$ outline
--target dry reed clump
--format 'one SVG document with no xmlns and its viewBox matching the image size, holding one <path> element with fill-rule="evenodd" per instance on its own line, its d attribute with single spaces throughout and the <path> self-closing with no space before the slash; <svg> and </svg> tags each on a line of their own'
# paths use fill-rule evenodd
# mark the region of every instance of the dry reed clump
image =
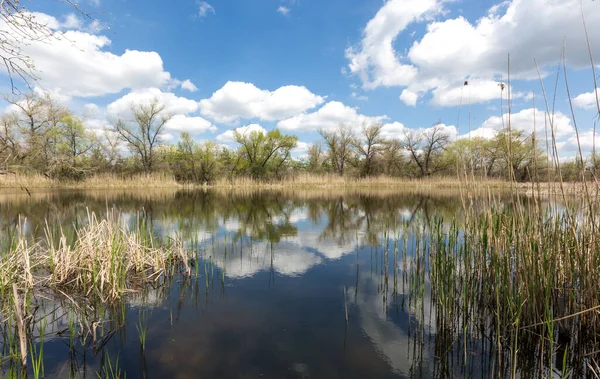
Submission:
<svg viewBox="0 0 600 379">
<path fill-rule="evenodd" d="M 30 245 L 20 232 L 15 236 L 14 242 L 0 258 L 0 285 L 4 290 L 12 283 L 17 283 L 21 289 L 34 289 L 42 287 L 63 290 L 71 294 L 80 294 L 86 296 L 96 296 L 103 302 L 114 302 L 136 286 L 156 281 L 168 274 L 173 267 L 180 264 L 185 273 L 189 275 L 188 255 L 181 241 L 170 240 L 165 244 L 153 237 L 151 232 L 138 220 L 137 227 L 130 229 L 117 212 L 109 211 L 106 218 L 99 220 L 95 214 L 89 213 L 86 225 L 75 231 L 75 236 L 70 238 L 60 229 L 57 234 L 50 226 L 46 226 L 46 239 Z"/>
</svg>

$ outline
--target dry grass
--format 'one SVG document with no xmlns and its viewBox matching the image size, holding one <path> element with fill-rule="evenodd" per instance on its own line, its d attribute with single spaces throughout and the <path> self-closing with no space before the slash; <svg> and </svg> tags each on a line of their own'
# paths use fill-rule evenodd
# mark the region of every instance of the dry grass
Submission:
<svg viewBox="0 0 600 379">
<path fill-rule="evenodd" d="M 325 188 L 355 188 L 360 187 L 383 188 L 425 188 L 450 187 L 457 188 L 464 187 L 466 184 L 454 177 L 436 177 L 421 179 L 401 178 L 397 178 L 385 176 L 369 177 L 365 178 L 341 177 L 337 175 L 327 174 L 318 175 L 308 174 L 299 174 L 280 181 L 267 182 L 248 178 L 235 178 L 231 180 L 219 180 L 210 187 L 225 188 L 298 188 L 302 189 Z M 487 187 L 494 188 L 507 188 L 510 184 L 505 181 L 488 179 L 477 182 L 476 185 L 483 188 Z"/>
<path fill-rule="evenodd" d="M 48 188 L 99 189 L 108 189 L 119 188 L 123 189 L 130 188 L 174 188 L 185 187 L 181 184 L 176 182 L 171 175 L 163 173 L 157 173 L 153 174 L 143 174 L 132 176 L 128 176 L 112 174 L 103 174 L 93 176 L 81 182 L 58 181 L 41 175 L 18 175 L 8 174 L 0 177 L 0 188 L 25 188 L 29 189 Z"/>
<path fill-rule="evenodd" d="M 321 174 L 317 175 L 304 173 L 291 176 L 282 180 L 270 181 L 258 180 L 245 177 L 239 177 L 231 179 L 219 179 L 210 185 L 196 185 L 177 183 L 172 176 L 166 173 L 156 173 L 131 176 L 124 176 L 113 174 L 96 175 L 82 182 L 62 182 L 39 175 L 28 176 L 22 175 L 8 175 L 0 176 L 0 189 L 16 189 L 20 191 L 32 192 L 37 189 L 94 189 L 98 190 L 113 189 L 191 189 L 208 188 L 231 189 L 283 189 L 292 188 L 305 190 L 310 189 L 357 189 L 362 188 L 385 189 L 462 189 L 518 189 L 521 193 L 549 195 L 559 193 L 561 187 L 556 183 L 513 183 L 512 188 L 510 182 L 505 180 L 481 178 L 465 181 L 453 176 L 443 177 L 433 177 L 421 179 L 409 178 L 398 178 L 383 176 L 364 178 L 342 177 L 331 174 Z M 576 195 L 583 193 L 583 185 L 579 183 L 564 183 L 565 193 Z"/>
<path fill-rule="evenodd" d="M 89 213 L 86 225 L 76 230 L 74 235 L 70 235 L 61 229 L 56 230 L 46 225 L 46 239 L 33 243 L 27 240 L 22 230 L 17 232 L 5 253 L 0 256 L 0 288 L 4 291 L 15 282 L 22 289 L 35 291 L 41 288 L 47 288 L 85 296 L 96 296 L 105 303 L 118 300 L 127 292 L 140 285 L 159 280 L 172 268 L 177 264 L 181 264 L 184 271 L 189 275 L 188 256 L 181 241 L 170 240 L 166 243 L 162 243 L 154 238 L 149 230 L 138 220 L 136 228 L 130 228 L 118 212 L 109 211 L 105 219 L 98 220 L 95 214 Z"/>
</svg>

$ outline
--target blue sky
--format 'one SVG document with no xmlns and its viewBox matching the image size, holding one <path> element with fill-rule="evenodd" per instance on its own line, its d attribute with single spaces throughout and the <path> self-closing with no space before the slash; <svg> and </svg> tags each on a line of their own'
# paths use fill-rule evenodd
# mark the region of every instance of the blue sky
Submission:
<svg viewBox="0 0 600 379">
<path fill-rule="evenodd" d="M 501 95 L 505 106 L 507 91 L 501 92 L 499 82 L 506 83 L 507 56 L 511 54 L 513 106 L 513 126 L 532 132 L 534 112 L 541 132 L 546 114 L 533 59 L 538 59 L 547 90 L 551 92 L 564 37 L 566 38 L 570 86 L 585 150 L 590 148 L 595 113 L 592 77 L 582 24 L 579 0 L 511 0 L 507 1 L 451 0 L 253 0 L 179 0 L 175 2 L 107 0 L 83 0 L 79 5 L 96 19 L 95 23 L 75 13 L 72 7 L 60 1 L 42 0 L 29 5 L 36 16 L 62 35 L 61 39 L 28 46 L 25 51 L 34 59 L 39 70 L 39 90 L 52 92 L 85 118 L 89 128 L 99 131 L 115 117 L 127 117 L 128 105 L 155 97 L 166 103 L 169 113 L 177 115 L 164 135 L 165 140 L 176 141 L 180 131 L 190 131 L 197 140 L 214 140 L 231 145 L 231 130 L 251 125 L 248 130 L 278 127 L 301 138 L 296 154 L 301 155 L 307 144 L 319 139 L 316 130 L 346 123 L 359 130 L 362 123 L 382 122 L 387 137 L 401 138 L 406 129 L 426 128 L 441 120 L 455 137 L 471 132 L 489 138 L 502 127 Z M 554 120 L 562 159 L 575 155 L 575 131 L 563 80 L 561 77 Z M 593 52 L 600 51 L 600 5 L 597 1 L 582 0 Z M 1 76 L 0 83 L 4 92 L 10 90 L 7 76 Z"/>
</svg>

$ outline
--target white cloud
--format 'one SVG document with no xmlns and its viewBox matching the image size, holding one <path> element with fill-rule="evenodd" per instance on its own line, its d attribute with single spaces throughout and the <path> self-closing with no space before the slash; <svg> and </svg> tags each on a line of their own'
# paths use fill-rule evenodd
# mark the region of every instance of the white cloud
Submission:
<svg viewBox="0 0 600 379">
<path fill-rule="evenodd" d="M 251 133 L 255 131 L 265 133 L 266 135 L 267 131 L 263 127 L 257 124 L 250 124 L 245 126 L 234 129 L 240 134 L 245 135 Z M 227 130 L 223 133 L 217 136 L 216 140 L 223 143 L 230 143 L 235 142 L 234 130 Z"/>
<path fill-rule="evenodd" d="M 279 122 L 278 127 L 285 130 L 315 131 L 321 129 L 330 130 L 335 128 L 340 124 L 346 124 L 358 131 L 363 124 L 367 124 L 379 123 L 388 118 L 387 116 L 370 117 L 358 113 L 356 108 L 349 107 L 340 102 L 332 101 L 326 104 L 315 112 L 308 114 L 300 114 Z"/>
<path fill-rule="evenodd" d="M 586 132 L 580 133 L 579 140 L 584 156 L 589 152 L 591 152 L 594 147 L 594 141 L 595 143 L 596 151 L 598 151 L 600 147 L 600 136 L 597 132 L 594 139 L 594 131 L 592 130 Z M 573 153 L 578 152 L 578 141 L 576 135 L 572 135 L 571 137 L 566 140 L 565 149 Z"/>
<path fill-rule="evenodd" d="M 198 15 L 201 19 L 202 18 L 206 17 L 209 13 L 211 13 L 215 14 L 215 10 L 213 6 L 210 4 L 204 1 L 197 1 L 198 11 Z"/>
<path fill-rule="evenodd" d="M 111 43 L 110 39 L 106 37 L 75 30 L 70 30 L 62 32 L 55 32 L 54 37 L 40 41 L 19 41 L 22 45 L 23 53 L 31 58 L 37 70 L 36 75 L 40 77 L 39 84 L 45 88 L 60 90 L 63 95 L 71 96 L 88 97 L 116 93 L 128 88 L 133 89 L 151 86 L 158 87 L 166 86 L 172 79 L 170 73 L 163 70 L 163 61 L 158 53 L 133 50 L 127 50 L 119 55 L 107 50 Z M 41 13 L 36 13 L 35 17 L 40 22 L 55 30 L 65 27 L 80 27 L 72 16 L 68 16 L 63 24 L 55 18 Z M 0 24 L 0 29 L 7 30 L 7 24 Z"/>
<path fill-rule="evenodd" d="M 201 117 L 191 117 L 180 114 L 174 116 L 169 120 L 165 126 L 165 129 L 181 133 L 182 132 L 187 132 L 191 134 L 197 134 L 209 131 L 215 132 L 218 129 L 211 122 Z"/>
<path fill-rule="evenodd" d="M 420 95 L 416 93 L 408 90 L 409 89 L 404 89 L 401 94 L 400 96 L 400 100 L 405 104 L 412 107 L 416 106 L 419 96 Z"/>
<path fill-rule="evenodd" d="M 500 97 L 500 92 L 493 89 L 493 83 L 507 74 L 509 52 L 512 80 L 538 78 L 533 59 L 537 59 L 545 76 L 547 67 L 557 62 L 565 34 L 567 38 L 568 64 L 574 68 L 589 67 L 589 58 L 581 18 L 580 0 L 509 0 L 490 8 L 487 14 L 473 23 L 461 16 L 447 20 L 430 22 L 423 37 L 415 42 L 407 52 L 394 50 L 394 40 L 412 23 L 420 22 L 429 16 L 442 13 L 444 0 L 388 0 L 365 28 L 362 41 L 358 46 L 347 50 L 348 71 L 361 79 L 364 87 L 370 89 L 382 86 L 393 86 L 406 87 L 400 99 L 408 105 L 415 105 L 420 97 L 434 90 L 432 103 L 444 106 L 456 105 L 457 93 L 464 80 L 479 80 L 481 85 L 471 88 L 472 102 L 483 102 Z M 588 26 L 600 24 L 600 8 L 592 1 L 583 1 L 584 12 Z M 593 51 L 600 50 L 600 28 L 588 27 Z"/>
<path fill-rule="evenodd" d="M 404 62 L 405 58 L 394 50 L 393 43 L 398 34 L 414 21 L 421 19 L 425 16 L 440 11 L 440 6 L 437 0 L 389 0 L 384 5 L 368 23 L 363 34 L 363 39 L 359 48 L 348 48 L 345 54 L 350 61 L 348 66 L 350 73 L 359 75 L 365 87 L 371 89 L 380 86 L 406 86 L 417 76 L 417 69 L 413 66 Z"/>
<path fill-rule="evenodd" d="M 281 15 L 287 16 L 289 14 L 290 10 L 288 7 L 283 6 L 279 6 L 277 10 L 277 12 L 283 14 Z"/>
<path fill-rule="evenodd" d="M 100 108 L 95 104 L 91 103 L 89 103 L 84 105 L 84 114 L 91 115 L 96 115 L 100 112 Z"/>
<path fill-rule="evenodd" d="M 529 134 L 534 131 L 534 123 L 536 131 L 540 135 L 545 135 L 545 121 L 547 113 L 539 109 L 528 108 L 510 116 L 511 122 L 511 128 L 514 130 L 521 130 Z M 503 117 L 497 116 L 493 116 L 484 121 L 480 128 L 475 129 L 470 133 L 471 137 L 478 137 L 491 138 L 495 136 L 496 132 L 500 131 L 508 126 L 508 114 L 504 114 Z M 557 138 L 562 138 L 571 135 L 575 131 L 569 117 L 560 112 L 554 113 L 554 122 L 555 134 Z M 548 135 L 550 135 L 550 121 L 549 117 L 547 121 L 548 129 Z"/>
<path fill-rule="evenodd" d="M 573 99 L 573 103 L 575 107 L 586 109 L 597 109 L 597 104 L 596 100 L 597 92 L 587 92 L 589 93 L 584 93 L 577 96 Z M 598 90 L 598 94 L 600 94 L 600 87 Z"/>
<path fill-rule="evenodd" d="M 396 139 L 400 140 L 404 139 L 404 135 L 407 129 L 403 123 L 397 122 L 392 123 L 384 124 L 381 133 L 381 137 L 388 139 Z"/>
<path fill-rule="evenodd" d="M 291 150 L 291 154 L 296 158 L 305 156 L 306 155 L 311 144 L 304 142 L 298 141 L 296 147 Z"/>
<path fill-rule="evenodd" d="M 198 110 L 198 102 L 182 97 L 178 97 L 174 94 L 169 92 L 163 92 L 157 88 L 146 88 L 144 89 L 136 90 L 129 93 L 109 104 L 107 108 L 109 114 L 116 116 L 122 116 L 129 115 L 131 110 L 132 105 L 148 104 L 152 100 L 156 99 L 165 106 L 164 112 L 174 115 L 181 114 L 188 114 Z"/>
<path fill-rule="evenodd" d="M 186 80 L 184 80 L 181 84 L 181 88 L 188 91 L 193 92 L 197 91 L 198 89 L 194 83 L 193 83 L 188 79 Z"/>
<path fill-rule="evenodd" d="M 70 13 L 64 17 L 64 21 L 61 24 L 62 27 L 69 29 L 79 29 L 82 27 L 82 23 L 81 19 L 74 14 Z"/>
<path fill-rule="evenodd" d="M 259 119 L 265 121 L 271 121 L 284 119 L 313 108 L 324 102 L 324 98 L 312 93 L 306 88 L 302 86 L 284 86 L 272 91 L 259 89 L 251 83 L 237 82 L 227 82 L 222 88 L 218 90 L 208 99 L 200 100 L 200 106 L 201 114 L 212 119 L 217 122 L 228 123 L 235 123 L 242 119 Z"/>
<path fill-rule="evenodd" d="M 450 86 L 438 87 L 432 91 L 433 97 L 431 101 L 433 105 L 442 106 L 457 106 L 461 104 L 477 103 L 481 103 L 496 99 L 500 99 L 501 95 L 505 100 L 508 95 L 508 86 L 503 83 L 492 80 L 470 80 L 466 86 L 461 82 L 454 86 Z M 525 94 L 518 92 L 514 92 L 510 94 L 512 99 L 523 98 Z M 502 84 L 504 89 L 502 90 Z"/>
</svg>

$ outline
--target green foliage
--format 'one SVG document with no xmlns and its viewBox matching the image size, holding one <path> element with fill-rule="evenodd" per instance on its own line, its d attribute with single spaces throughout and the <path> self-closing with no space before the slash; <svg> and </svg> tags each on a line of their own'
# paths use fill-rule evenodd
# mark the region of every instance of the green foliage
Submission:
<svg viewBox="0 0 600 379">
<path fill-rule="evenodd" d="M 518 129 L 510 132 L 506 129 L 497 133 L 492 139 L 486 139 L 481 137 L 465 138 L 453 141 L 446 150 L 444 158 L 454 167 L 458 166 L 458 170 L 478 176 L 508 179 L 512 178 L 517 181 L 526 181 L 534 179 L 543 179 L 542 175 L 546 175 L 547 165 L 547 157 L 539 147 L 534 135 L 528 135 Z"/>
<path fill-rule="evenodd" d="M 296 136 L 282 134 L 277 128 L 265 134 L 261 131 L 253 131 L 248 133 L 234 132 L 234 137 L 237 143 L 241 145 L 238 152 L 240 158 L 237 167 L 238 172 L 256 179 L 263 178 L 280 178 L 283 174 L 289 161 L 291 160 L 291 150 L 297 145 L 298 139 Z"/>
<path fill-rule="evenodd" d="M 182 182 L 199 183 L 208 183 L 212 182 L 216 179 L 220 169 L 220 164 L 218 160 L 220 149 L 218 145 L 213 142 L 207 142 L 200 144 L 194 141 L 190 134 L 185 132 L 181 134 L 180 141 L 176 147 L 172 146 L 168 148 L 166 154 L 170 169 L 177 180 Z"/>
<path fill-rule="evenodd" d="M 482 178 L 512 179 L 518 181 L 541 180 L 558 180 L 558 169 L 542 150 L 536 136 L 519 130 L 501 130 L 493 138 L 472 137 L 452 140 L 442 123 L 424 130 L 410 129 L 394 135 L 380 124 L 358 126 L 341 124 L 334 128 L 318 130 L 322 139 L 308 146 L 305 156 L 292 158 L 292 150 L 298 145 L 298 137 L 277 130 L 244 132 L 238 130 L 233 133 L 238 146 L 225 148 L 214 142 L 197 143 L 188 133 L 183 133 L 178 144 L 170 144 L 160 140 L 171 117 L 157 99 L 130 107 L 130 119 L 118 119 L 101 133 L 91 133 L 83 122 L 49 95 L 29 94 L 21 97 L 7 98 L 11 111 L 0 117 L 0 174 L 15 173 L 39 174 L 64 181 L 79 181 L 99 173 L 114 173 L 124 177 L 154 171 L 170 173 L 177 180 L 185 183 L 208 184 L 221 179 L 229 180 L 236 177 L 260 180 L 276 180 L 302 172 L 318 175 L 331 174 L 348 177 L 367 177 L 380 176 L 420 178 L 432 176 L 454 176 L 459 172 Z M 560 167 L 563 181 L 591 180 L 597 176 L 600 159 L 592 157 L 562 162 Z"/>
</svg>

